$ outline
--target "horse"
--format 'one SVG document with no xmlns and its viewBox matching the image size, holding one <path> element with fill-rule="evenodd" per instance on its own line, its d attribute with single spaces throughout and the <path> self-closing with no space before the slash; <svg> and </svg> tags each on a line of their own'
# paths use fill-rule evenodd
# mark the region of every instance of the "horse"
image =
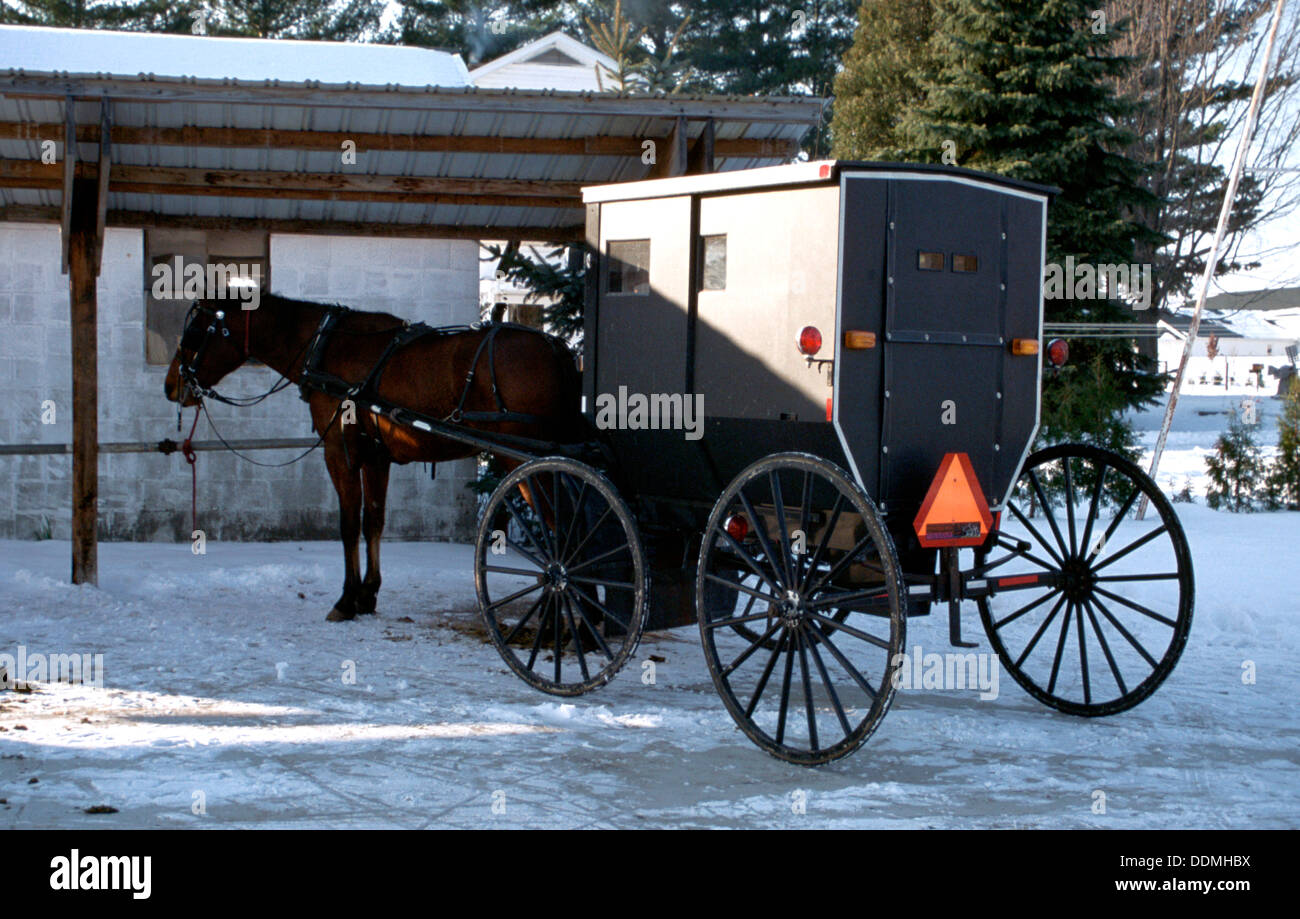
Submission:
<svg viewBox="0 0 1300 919">
<path fill-rule="evenodd" d="M 253 358 L 302 387 L 338 499 L 345 568 L 343 592 L 325 619 L 335 623 L 375 612 L 381 582 L 380 549 L 391 463 L 439 463 L 477 455 L 481 448 L 398 423 L 372 411 L 368 395 L 423 415 L 453 421 L 473 430 L 557 443 L 580 441 L 580 376 L 571 351 L 563 341 L 533 329 L 511 324 L 429 329 L 392 316 L 264 293 L 257 309 L 242 309 L 239 300 L 205 299 L 195 301 L 164 383 L 166 398 L 183 406 L 196 406 L 226 376 Z M 372 384 L 347 410 L 348 395 L 304 385 L 304 370 L 311 379 L 332 378 L 353 393 L 365 381 Z M 364 531 L 367 552 L 364 578 L 360 572 L 359 541 Z M 507 472 L 521 460 L 497 456 Z"/>
</svg>

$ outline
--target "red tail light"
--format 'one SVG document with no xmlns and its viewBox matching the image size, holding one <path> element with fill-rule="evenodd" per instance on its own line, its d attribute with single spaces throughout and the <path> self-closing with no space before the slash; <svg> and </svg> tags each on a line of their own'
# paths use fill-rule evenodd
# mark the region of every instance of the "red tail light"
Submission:
<svg viewBox="0 0 1300 919">
<path fill-rule="evenodd" d="M 749 525 L 748 521 L 744 515 L 733 515 L 726 520 L 724 528 L 728 535 L 738 542 L 742 541 L 749 535 Z"/>
<path fill-rule="evenodd" d="M 1063 366 L 1068 360 L 1069 354 L 1068 343 L 1063 339 L 1058 338 L 1051 341 L 1047 347 L 1047 356 L 1052 365 L 1059 367 Z"/>
<path fill-rule="evenodd" d="M 798 340 L 798 347 L 801 353 L 810 357 L 818 353 L 822 345 L 822 335 L 816 327 L 808 326 L 801 330 Z"/>
</svg>

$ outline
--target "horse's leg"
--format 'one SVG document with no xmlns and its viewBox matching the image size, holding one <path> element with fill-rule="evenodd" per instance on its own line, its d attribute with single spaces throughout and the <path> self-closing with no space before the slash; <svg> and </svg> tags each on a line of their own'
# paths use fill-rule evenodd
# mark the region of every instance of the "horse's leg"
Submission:
<svg viewBox="0 0 1300 919">
<path fill-rule="evenodd" d="M 340 525 L 345 561 L 345 580 L 342 594 L 327 617 L 327 621 L 341 621 L 353 619 L 357 612 L 357 599 L 361 585 L 359 550 L 361 523 L 362 487 L 360 471 L 350 465 L 340 435 L 326 437 L 324 449 L 327 467 L 339 497 L 340 509 Z M 355 455 L 355 444 L 351 450 Z"/>
<path fill-rule="evenodd" d="M 366 572 L 357 601 L 357 613 L 372 614 L 376 611 L 376 597 L 382 581 L 380 567 L 380 547 L 385 518 L 386 497 L 391 463 L 386 457 L 377 457 L 366 460 L 361 469 L 364 498 L 362 525 L 366 542 L 367 556 Z"/>
</svg>

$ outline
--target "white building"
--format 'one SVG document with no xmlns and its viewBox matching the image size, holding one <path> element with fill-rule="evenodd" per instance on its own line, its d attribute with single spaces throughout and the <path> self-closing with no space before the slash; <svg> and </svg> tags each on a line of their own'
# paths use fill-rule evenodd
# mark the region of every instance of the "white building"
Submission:
<svg viewBox="0 0 1300 919">
<path fill-rule="evenodd" d="M 594 92 L 610 89 L 608 74 L 616 68 L 616 61 L 558 31 L 518 48 L 514 51 L 481 65 L 469 73 L 470 81 L 476 86 L 484 88 L 539 89 Z"/>
</svg>

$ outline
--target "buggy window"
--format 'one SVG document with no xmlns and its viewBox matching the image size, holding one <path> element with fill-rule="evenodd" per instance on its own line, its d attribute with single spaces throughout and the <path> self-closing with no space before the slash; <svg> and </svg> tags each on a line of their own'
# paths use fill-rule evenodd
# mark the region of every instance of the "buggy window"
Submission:
<svg viewBox="0 0 1300 919">
<path fill-rule="evenodd" d="M 954 254 L 952 257 L 952 270 L 956 272 L 976 272 L 978 269 L 978 259 L 976 255 Z"/>
<path fill-rule="evenodd" d="M 702 266 L 700 290 L 726 290 L 726 253 L 727 236 L 723 235 L 710 235 L 701 237 Z"/>
<path fill-rule="evenodd" d="M 607 292 L 613 294 L 649 295 L 650 240 L 646 239 L 630 240 L 608 241 L 608 259 Z"/>
<path fill-rule="evenodd" d="M 926 271 L 942 271 L 944 267 L 945 256 L 943 252 L 922 251 L 918 251 L 918 269 Z"/>
</svg>

